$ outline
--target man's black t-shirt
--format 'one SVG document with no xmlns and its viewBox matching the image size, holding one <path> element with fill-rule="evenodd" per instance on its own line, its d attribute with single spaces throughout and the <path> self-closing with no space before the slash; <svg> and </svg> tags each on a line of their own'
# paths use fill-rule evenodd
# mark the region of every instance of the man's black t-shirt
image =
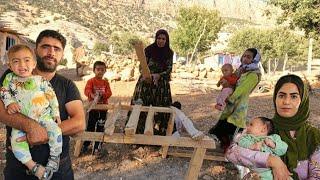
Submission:
<svg viewBox="0 0 320 180">
<path fill-rule="evenodd" d="M 56 94 L 59 104 L 60 117 L 62 121 L 68 119 L 69 116 L 65 107 L 65 104 L 71 101 L 76 100 L 81 100 L 81 97 L 79 91 L 73 81 L 70 80 L 58 74 L 54 74 L 56 75 L 50 80 L 50 82 Z M 41 164 L 45 166 L 47 162 L 49 155 L 49 144 L 44 144 L 42 145 L 37 145 L 30 148 L 31 155 L 33 160 L 37 163 Z M 15 158 L 13 152 L 7 147 L 10 146 L 11 127 L 7 126 L 6 153 L 6 168 L 12 168 L 23 169 L 27 168 L 19 161 Z M 62 160 L 69 157 L 69 146 L 70 136 L 63 136 L 63 143 L 62 152 L 59 158 Z M 9 70 L 7 70 L 0 79 L 1 86 L 4 78 L 7 73 L 12 72 Z"/>
</svg>

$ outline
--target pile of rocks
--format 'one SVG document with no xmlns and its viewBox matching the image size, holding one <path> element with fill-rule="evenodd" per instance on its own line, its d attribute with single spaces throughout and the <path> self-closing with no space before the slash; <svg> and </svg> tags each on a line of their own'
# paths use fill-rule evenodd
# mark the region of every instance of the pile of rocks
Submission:
<svg viewBox="0 0 320 180">
<path fill-rule="evenodd" d="M 139 69 L 139 63 L 137 59 L 133 56 L 129 57 L 103 54 L 103 55 L 96 57 L 95 60 L 100 60 L 106 62 L 107 66 L 107 71 L 104 77 L 111 81 L 133 81 L 138 79 L 140 74 Z M 179 63 L 174 63 L 172 73 L 172 78 L 179 79 L 207 80 L 216 80 L 222 75 L 219 69 L 214 70 L 210 67 L 207 67 L 203 64 L 196 64 L 198 65 L 191 64 L 187 64 L 183 65 Z M 92 73 L 83 77 L 83 80 L 87 80 L 89 78 L 93 76 L 91 69 L 92 69 L 92 63 L 90 68 L 88 69 L 87 74 L 88 72 Z"/>
</svg>

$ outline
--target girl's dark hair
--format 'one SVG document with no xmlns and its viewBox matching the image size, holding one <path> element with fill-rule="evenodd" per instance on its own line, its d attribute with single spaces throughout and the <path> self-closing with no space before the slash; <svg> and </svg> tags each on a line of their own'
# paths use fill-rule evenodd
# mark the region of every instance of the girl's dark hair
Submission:
<svg viewBox="0 0 320 180">
<path fill-rule="evenodd" d="M 104 66 L 106 69 L 106 65 L 105 62 L 100 61 L 96 61 L 93 66 L 93 72 L 95 70 L 96 66 Z"/>
<path fill-rule="evenodd" d="M 253 58 L 255 58 L 255 56 L 256 56 L 258 52 L 256 48 L 249 48 L 245 50 L 248 51 L 249 51 L 253 53 Z"/>
<path fill-rule="evenodd" d="M 178 101 L 174 101 L 176 102 L 172 103 L 172 106 L 176 107 L 176 108 L 181 110 L 181 103 Z"/>
<path fill-rule="evenodd" d="M 273 134 L 274 134 L 274 126 L 272 120 L 268 118 L 264 117 L 258 117 L 263 123 L 267 125 L 268 135 Z"/>
</svg>

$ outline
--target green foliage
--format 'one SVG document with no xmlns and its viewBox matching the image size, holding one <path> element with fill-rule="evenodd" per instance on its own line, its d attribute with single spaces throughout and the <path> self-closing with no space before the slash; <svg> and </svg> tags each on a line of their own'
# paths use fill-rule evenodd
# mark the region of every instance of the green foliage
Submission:
<svg viewBox="0 0 320 180">
<path fill-rule="evenodd" d="M 304 55 L 305 48 L 304 44 L 306 40 L 304 37 L 296 35 L 285 29 L 278 28 L 274 29 L 267 30 L 255 29 L 249 28 L 251 29 L 244 29 L 237 32 L 231 37 L 228 45 L 229 51 L 234 52 L 241 55 L 245 49 L 249 48 L 254 47 L 259 49 L 262 55 L 262 63 L 265 63 L 269 59 L 277 59 L 282 60 L 285 58 L 285 54 L 287 54 L 292 64 L 298 63 L 299 61 L 303 61 L 306 59 Z"/>
<path fill-rule="evenodd" d="M 109 51 L 109 45 L 106 43 L 100 42 L 96 42 L 93 48 L 93 52 L 94 54 L 98 55 L 102 54 L 100 53 L 104 51 L 106 52 Z"/>
<path fill-rule="evenodd" d="M 320 60 L 320 39 L 318 39 L 314 41 L 313 44 L 313 57 L 315 58 L 319 58 Z"/>
<path fill-rule="evenodd" d="M 197 47 L 197 51 L 201 53 L 210 49 L 210 45 L 217 39 L 217 34 L 220 30 L 223 25 L 223 23 L 216 10 L 209 10 L 202 7 L 192 6 L 194 7 L 184 7 L 179 10 L 179 14 L 177 18 L 177 29 L 174 30 L 171 36 L 173 49 L 181 55 L 187 55 L 191 54 L 202 32 L 205 32 L 201 38 Z"/>
<path fill-rule="evenodd" d="M 63 59 L 58 63 L 61 65 L 66 66 L 68 61 L 65 57 L 64 59 Z"/>
<path fill-rule="evenodd" d="M 127 55 L 125 54 L 130 54 L 132 53 L 134 49 L 131 42 L 138 40 L 139 40 L 139 37 L 134 34 L 127 32 L 115 32 L 117 33 L 112 33 L 111 36 L 110 40 L 114 48 L 114 53 L 118 54 Z M 142 40 L 142 41 L 146 42 L 143 40 Z"/>
<path fill-rule="evenodd" d="M 283 11 L 282 16 L 278 18 L 278 22 L 281 23 L 286 22 L 284 21 L 289 21 L 291 29 L 292 28 L 297 27 L 302 29 L 305 31 L 306 35 L 310 35 L 312 37 L 319 38 L 320 26 L 320 1 L 314 0 L 289 0 L 291 1 L 285 0 L 271 0 L 270 3 L 276 6 L 281 8 Z"/>
</svg>

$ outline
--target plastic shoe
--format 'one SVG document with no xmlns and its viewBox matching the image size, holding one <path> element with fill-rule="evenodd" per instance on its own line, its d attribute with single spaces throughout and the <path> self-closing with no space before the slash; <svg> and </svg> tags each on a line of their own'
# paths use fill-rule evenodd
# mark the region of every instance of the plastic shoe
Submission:
<svg viewBox="0 0 320 180">
<path fill-rule="evenodd" d="M 221 143 L 217 136 L 214 134 L 209 134 L 211 133 L 207 134 L 207 136 L 211 138 L 216 142 L 220 144 Z"/>
<path fill-rule="evenodd" d="M 51 168 L 45 167 L 45 171 L 41 179 L 42 180 L 50 180 L 52 177 L 54 172 L 53 171 Z"/>
<path fill-rule="evenodd" d="M 50 180 L 52 178 L 53 174 L 53 173 L 52 169 L 45 167 L 45 169 L 44 173 L 40 179 L 43 180 Z M 38 177 L 38 178 L 40 178 L 36 175 L 40 167 L 42 167 L 42 165 L 41 164 L 37 164 L 30 170 L 32 171 L 29 171 L 30 174 Z"/>
<path fill-rule="evenodd" d="M 200 131 L 191 137 L 193 138 L 191 139 L 196 140 L 202 140 L 204 138 L 205 134 L 201 131 Z"/>
<path fill-rule="evenodd" d="M 58 156 L 50 156 L 48 160 L 48 162 L 46 166 L 46 168 L 48 168 L 52 170 L 52 172 L 57 172 L 59 168 L 60 157 Z"/>
</svg>

